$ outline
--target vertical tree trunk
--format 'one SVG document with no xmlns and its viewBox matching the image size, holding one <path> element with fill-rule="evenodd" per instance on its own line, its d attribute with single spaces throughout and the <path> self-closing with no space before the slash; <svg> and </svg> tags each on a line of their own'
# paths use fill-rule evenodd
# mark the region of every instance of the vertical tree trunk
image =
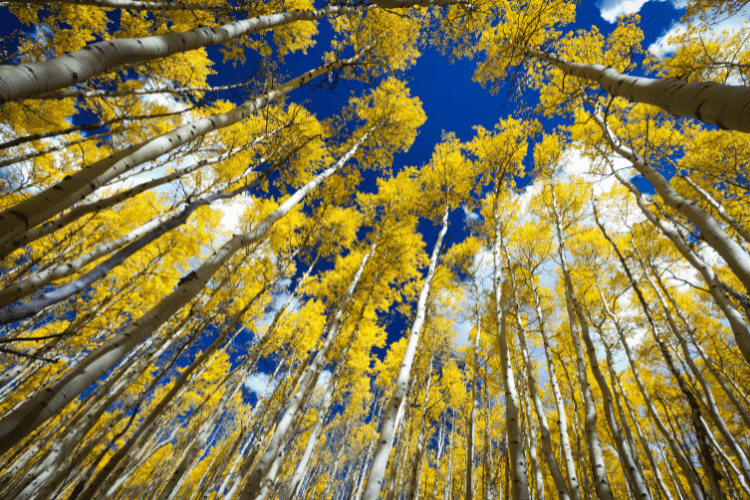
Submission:
<svg viewBox="0 0 750 500">
<path fill-rule="evenodd" d="M 273 88 L 227 112 L 199 119 L 181 126 L 160 136 L 129 147 L 94 163 L 75 173 L 67 176 L 56 185 L 38 193 L 31 197 L 0 213 L 0 245 L 18 238 L 33 228 L 74 205 L 103 185 L 135 167 L 176 149 L 213 131 L 238 123 L 247 118 L 253 113 L 321 75 L 354 63 L 363 55 L 362 51 L 351 58 L 327 63 Z"/>
<path fill-rule="evenodd" d="M 737 478 L 741 486 L 750 498 L 750 489 L 747 488 L 750 481 L 750 464 L 744 451 L 728 428 L 717 406 L 710 387 L 693 360 L 686 341 L 676 324 L 669 308 L 662 294 L 663 284 L 660 279 L 658 286 L 644 268 L 645 276 L 654 291 L 663 311 L 668 324 L 682 350 L 686 362 L 691 372 L 700 385 L 705 395 L 705 404 L 715 424 L 734 453 L 740 465 L 741 475 Z M 701 417 L 701 422 L 707 433 L 707 437 L 711 437 L 710 430 Z"/>
<path fill-rule="evenodd" d="M 262 486 L 263 479 L 278 456 L 281 444 L 286 440 L 286 436 L 291 425 L 307 396 L 314 387 L 314 381 L 327 363 L 329 350 L 334 343 L 341 329 L 343 322 L 343 317 L 356 290 L 368 262 L 376 251 L 379 233 L 377 232 L 368 252 L 363 258 L 348 287 L 345 294 L 341 299 L 330 326 L 323 334 L 324 341 L 311 363 L 302 374 L 297 390 L 291 399 L 281 420 L 269 444 L 258 463 L 248 477 L 239 499 L 250 500 L 256 497 Z"/>
<path fill-rule="evenodd" d="M 467 431 L 466 476 L 466 480 L 464 496 L 464 500 L 473 500 L 473 494 L 474 459 L 475 451 L 475 441 L 476 423 L 478 408 L 478 394 L 477 385 L 478 383 L 479 359 L 478 355 L 481 329 L 481 318 L 479 311 L 475 311 L 477 318 L 477 331 L 474 342 L 473 351 L 473 360 L 474 366 L 473 371 L 471 391 L 471 404 L 469 416 L 469 423 Z"/>
<path fill-rule="evenodd" d="M 549 382 L 551 386 L 554 397 L 557 410 L 562 460 L 565 465 L 565 469 L 571 497 L 574 500 L 581 500 L 581 496 L 579 482 L 576 476 L 575 460 L 573 454 L 568 433 L 567 414 L 554 363 L 550 342 L 549 335 L 545 326 L 544 315 L 541 309 L 541 303 L 536 286 L 532 281 L 528 284 L 534 300 L 536 318 L 539 324 L 539 329 L 542 336 L 544 349 L 549 375 Z M 537 416 L 541 415 L 537 412 Z"/>
<path fill-rule="evenodd" d="M 699 445 L 700 454 L 704 462 L 706 472 L 715 500 L 723 500 L 723 491 L 719 483 L 721 476 L 715 466 L 715 462 L 706 435 L 706 430 L 701 421 L 701 409 L 694 395 L 688 387 L 682 375 L 675 366 L 671 354 L 658 333 L 650 308 L 626 262 L 615 242 L 610 238 L 603 226 L 599 223 L 599 227 L 603 235 L 613 248 L 626 274 L 648 320 L 652 334 L 670 372 L 677 382 L 678 386 L 685 397 L 691 410 L 691 419 Z M 596 208 L 594 204 L 594 210 L 596 215 Z"/>
<path fill-rule="evenodd" d="M 613 389 L 617 397 L 619 386 L 619 391 L 626 406 L 629 414 L 634 423 L 640 441 L 648 460 L 657 483 L 663 495 L 666 500 L 674 500 L 664 480 L 653 453 L 652 446 L 647 440 L 640 425 L 639 421 L 631 406 L 618 377 L 612 374 L 613 382 Z M 615 381 L 617 385 L 615 388 Z"/>
<path fill-rule="evenodd" d="M 378 442 L 363 497 L 364 500 L 377 500 L 380 493 L 393 441 L 396 417 L 403 400 L 406 395 L 412 367 L 426 313 L 427 304 L 444 238 L 448 228 L 448 219 L 450 206 L 446 200 L 441 230 L 432 253 L 428 270 L 418 301 L 415 318 L 411 328 L 408 342 L 394 391 L 384 413 Z"/>
<path fill-rule="evenodd" d="M 595 112 L 592 116 L 604 133 L 605 137 L 615 152 L 628 159 L 636 170 L 653 185 L 656 191 L 668 206 L 685 217 L 700 230 L 702 238 L 725 260 L 729 267 L 746 289 L 750 292 L 750 255 L 724 231 L 720 223 L 691 200 L 682 197 L 672 186 L 663 175 L 632 149 L 625 146 L 615 137 L 611 133 L 604 119 L 600 114 Z"/>
<path fill-rule="evenodd" d="M 430 423 L 427 420 L 427 413 L 429 409 L 430 395 L 430 390 L 432 378 L 432 354 L 428 364 L 429 367 L 426 381 L 425 396 L 422 406 L 420 430 L 418 437 L 416 450 L 412 458 L 413 463 L 412 470 L 412 479 L 406 500 L 417 500 L 421 489 L 421 482 L 422 468 L 425 444 L 424 444 L 426 433 Z"/>
<path fill-rule="evenodd" d="M 504 246 L 500 216 L 496 205 L 493 210 L 495 238 L 493 246 L 493 294 L 495 311 L 496 329 L 500 354 L 501 372 L 505 393 L 506 415 L 506 426 L 508 437 L 508 458 L 512 479 L 511 500 L 529 500 L 529 486 L 526 471 L 526 460 L 520 433 L 520 421 L 519 402 L 509 350 L 507 337 L 506 310 L 503 293 L 502 254 Z"/>
<path fill-rule="evenodd" d="M 559 500 L 570 500 L 570 495 L 556 460 L 551 439 L 551 435 L 547 421 L 546 411 L 538 393 L 534 371 L 527 348 L 525 329 L 517 313 L 515 316 L 522 359 L 525 368 L 528 394 L 524 393 L 524 398 L 530 397 L 534 404 L 540 431 L 546 461 L 556 487 Z M 535 467 L 537 490 L 537 496 L 540 500 L 544 500 L 544 482 L 541 467 Z M 516 310 L 520 309 L 518 291 L 518 286 L 515 280 L 515 274 L 509 261 L 509 273 L 513 287 Z M 530 405 L 527 398 L 526 402 L 527 412 L 527 418 L 529 425 L 533 425 Z M 544 330 L 544 326 L 540 321 L 540 328 Z M 535 433 L 532 440 L 536 441 Z M 533 282 L 530 287 L 534 287 Z"/>
<path fill-rule="evenodd" d="M 209 281 L 215 272 L 227 262 L 238 250 L 262 239 L 276 222 L 288 213 L 322 182 L 339 170 L 356 152 L 369 135 L 369 131 L 347 151 L 341 159 L 297 191 L 249 232 L 234 236 L 197 269 L 182 279 L 176 289 L 140 318 L 134 321 L 120 334 L 107 341 L 70 369 L 67 373 L 5 416 L 0 421 L 0 456 L 6 453 L 51 417 L 57 414 L 132 350 L 193 299 Z"/>
<path fill-rule="evenodd" d="M 347 360 L 348 353 L 356 340 L 360 325 L 362 319 L 378 277 L 376 273 L 359 314 L 351 336 L 347 344 L 338 356 L 337 365 L 328 382 L 322 401 L 318 410 L 313 428 L 310 432 L 304 453 L 295 471 L 284 490 L 282 500 L 290 500 L 296 495 L 302 479 L 306 472 L 330 409 L 333 403 L 333 397 Z"/>
<path fill-rule="evenodd" d="M 613 500 L 611 489 L 609 483 L 600 440 L 596 427 L 598 415 L 595 403 L 588 379 L 585 357 L 579 338 L 578 325 L 585 340 L 589 337 L 588 326 L 582 314 L 579 318 L 577 311 L 581 309 L 576 297 L 565 255 L 565 237 L 561 223 L 556 201 L 555 187 L 551 186 L 553 210 L 555 227 L 559 243 L 558 250 L 565 289 L 565 299 L 572 339 L 576 354 L 578 379 L 583 396 L 583 403 L 585 411 L 584 423 L 585 439 L 593 471 L 594 486 L 598 495 L 601 500 Z"/>
</svg>

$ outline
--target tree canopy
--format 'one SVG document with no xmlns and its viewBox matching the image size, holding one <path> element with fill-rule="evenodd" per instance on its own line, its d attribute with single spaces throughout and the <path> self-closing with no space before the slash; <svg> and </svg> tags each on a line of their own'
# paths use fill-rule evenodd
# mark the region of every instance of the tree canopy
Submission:
<svg viewBox="0 0 750 500">
<path fill-rule="evenodd" d="M 683 17 L 656 40 L 652 22 L 614 1 L 598 7 L 614 24 L 584 26 L 580 11 L 595 7 L 570 0 L 382 0 L 319 4 L 308 1 L 12 0 L 0 4 L 7 25 L 0 52 L 0 499 L 439 500 L 750 499 L 750 100 L 745 3 L 692 0 L 677 8 Z M 431 115 L 421 84 L 468 104 L 457 112 L 461 123 L 441 122 L 443 130 L 421 141 Z M 438 56 L 463 68 L 470 63 L 477 93 L 466 96 L 456 76 L 421 70 L 421 60 Z"/>
</svg>

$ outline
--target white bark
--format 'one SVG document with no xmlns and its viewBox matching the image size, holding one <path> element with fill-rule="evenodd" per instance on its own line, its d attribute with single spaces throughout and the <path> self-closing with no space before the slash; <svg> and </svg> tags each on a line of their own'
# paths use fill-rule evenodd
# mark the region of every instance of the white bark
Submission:
<svg viewBox="0 0 750 500">
<path fill-rule="evenodd" d="M 555 456 L 545 409 L 538 392 L 534 371 L 527 347 L 525 329 L 519 317 L 515 315 L 518 331 L 519 345 L 525 370 L 528 389 L 528 396 L 534 404 L 537 416 L 544 453 L 548 468 L 557 489 L 559 500 L 570 500 L 570 495 L 559 467 Z M 544 499 L 544 483 L 540 468 L 535 468 L 538 499 Z M 517 310 L 519 305 L 518 287 L 515 280 L 515 274 L 509 264 L 509 272 L 514 291 L 514 298 Z M 533 427 L 530 404 L 528 400 L 526 400 L 528 425 Z M 534 433 L 532 441 L 534 448 L 536 445 L 536 436 Z M 535 277 L 531 276 L 531 287 L 535 287 L 533 281 Z M 544 330 L 544 325 L 540 322 L 540 328 Z"/>
<path fill-rule="evenodd" d="M 157 159 L 158 157 L 211 132 L 240 122 L 268 104 L 309 82 L 316 77 L 347 65 L 354 64 L 370 48 L 366 48 L 353 57 L 328 63 L 311 70 L 264 93 L 227 112 L 199 119 L 181 126 L 158 137 L 127 148 L 92 164 L 77 173 L 67 176 L 56 185 L 37 194 L 0 213 L 0 246 L 9 242 L 20 237 L 26 232 L 79 202 L 97 189 L 113 179 L 145 162 Z"/>
<path fill-rule="evenodd" d="M 416 315 L 410 331 L 408 343 L 396 382 L 394 391 L 383 415 L 380 434 L 370 471 L 363 495 L 363 500 L 377 500 L 379 496 L 388 463 L 388 459 L 393 445 L 393 440 L 397 417 L 400 408 L 407 392 L 411 371 L 416 353 L 424 320 L 432 282 L 434 278 L 443 241 L 448 228 L 449 205 L 446 201 L 441 230 L 432 253 L 427 274 L 421 290 L 416 310 Z"/>
<path fill-rule="evenodd" d="M 375 253 L 377 246 L 377 234 L 368 252 L 364 255 L 359 267 L 355 273 L 344 295 L 341 299 L 337 310 L 331 324 L 323 334 L 325 339 L 310 365 L 306 367 L 300 378 L 296 391 L 290 400 L 285 412 L 276 429 L 268 446 L 246 481 L 240 496 L 240 500 L 250 500 L 256 497 L 262 486 L 264 480 L 273 464 L 277 460 L 281 445 L 285 440 L 290 427 L 319 374 L 328 361 L 328 352 L 336 339 L 341 329 L 342 319 L 356 290 L 368 262 Z M 365 141 L 365 137 L 360 142 Z"/>
<path fill-rule="evenodd" d="M 188 474 L 189 469 L 196 459 L 204 452 L 204 448 L 211 434 L 217 430 L 216 427 L 218 422 L 223 415 L 226 407 L 242 387 L 241 382 L 247 374 L 247 369 L 240 369 L 234 379 L 230 378 L 226 384 L 225 391 L 217 405 L 213 408 L 207 420 L 199 427 L 198 431 L 192 440 L 182 459 L 170 476 L 164 489 L 159 496 L 157 500 L 167 500 L 173 498 L 178 491 L 180 484 Z"/>
<path fill-rule="evenodd" d="M 110 242 L 97 245 L 91 250 L 67 263 L 43 271 L 17 282 L 0 292 L 0 307 L 11 301 L 19 300 L 48 284 L 76 273 L 82 268 L 101 257 L 125 245 L 113 255 L 78 278 L 55 289 L 23 303 L 0 310 L 0 324 L 7 324 L 36 314 L 49 306 L 67 299 L 88 288 L 137 252 L 167 233 L 185 224 L 194 211 L 203 206 L 210 205 L 215 201 L 231 199 L 248 191 L 260 183 L 264 176 L 260 176 L 238 188 L 228 192 L 221 192 L 238 180 L 228 181 L 215 186 L 212 194 L 207 194 L 187 203 L 183 209 L 176 213 L 159 217 Z"/>
<path fill-rule="evenodd" d="M 602 130 L 607 141 L 616 153 L 628 159 L 636 170 L 653 185 L 656 191 L 662 198 L 666 204 L 685 217 L 700 230 L 702 236 L 705 240 L 726 262 L 732 271 L 750 292 L 750 257 L 735 240 L 726 233 L 719 222 L 703 210 L 694 202 L 681 196 L 671 185 L 667 179 L 634 150 L 624 145 L 610 130 L 605 120 L 600 113 L 595 111 L 592 116 Z"/>
<path fill-rule="evenodd" d="M 716 210 L 724 221 L 730 225 L 745 242 L 750 243 L 750 232 L 741 223 L 734 219 L 731 215 L 727 213 L 723 206 L 717 201 L 706 191 L 697 184 L 687 175 L 682 174 L 677 167 L 674 173 L 688 184 L 712 207 Z M 675 168 L 677 166 L 671 162 Z"/>
<path fill-rule="evenodd" d="M 171 219 L 174 215 L 165 215 L 153 219 L 116 239 L 96 245 L 88 251 L 70 261 L 33 274 L 24 279 L 15 282 L 0 291 L 0 308 L 4 308 L 42 288 L 46 285 L 74 274 L 89 264 L 106 255 L 120 248 L 137 240 L 151 231 L 158 228 Z M 51 302 L 44 301 L 44 297 L 32 299 L 32 304 L 22 304 L 6 309 L 0 310 L 0 323 L 5 324 L 20 320 L 40 311 L 58 300 Z M 50 294 L 52 295 L 60 294 L 59 290 L 67 287 L 79 291 L 92 283 L 88 282 L 81 287 L 76 287 L 69 284 L 63 285 Z M 59 300 L 64 300 L 65 296 Z"/>
<path fill-rule="evenodd" d="M 148 1 L 148 2 L 133 0 L 52 0 L 47 3 L 58 3 L 72 5 L 86 5 L 104 8 L 151 11 L 219 11 L 240 12 L 246 10 L 241 7 L 235 7 L 228 5 L 215 5 L 191 2 L 174 2 Z M 12 4 L 35 4 L 37 0 L 5 0 L 5 2 Z"/>
<path fill-rule="evenodd" d="M 136 346 L 145 339 L 196 296 L 210 280 L 216 271 L 224 265 L 237 251 L 262 239 L 277 221 L 281 219 L 322 182 L 340 169 L 357 151 L 369 133 L 351 147 L 347 153 L 333 165 L 302 187 L 259 223 L 253 230 L 233 237 L 200 266 L 181 280 L 176 289 L 140 318 L 136 320 L 120 334 L 105 342 L 59 379 L 6 415 L 0 421 L 0 457 L 48 419 L 57 414 Z"/>
<path fill-rule="evenodd" d="M 588 326 L 583 315 L 578 313 L 582 308 L 577 300 L 567 264 L 565 245 L 566 239 L 556 201 L 555 186 L 551 186 L 552 200 L 555 228 L 558 240 L 558 251 L 565 288 L 565 300 L 572 340 L 575 348 L 577 373 L 584 407 L 584 431 L 586 435 L 585 441 L 593 470 L 594 487 L 601 500 L 609 500 L 613 498 L 607 475 L 606 466 L 603 455 L 602 446 L 596 427 L 598 417 L 595 403 L 588 379 L 585 357 L 579 338 L 579 326 L 585 340 L 590 340 L 588 332 Z"/>
<path fill-rule="evenodd" d="M 479 346 L 481 335 L 481 316 L 478 311 L 475 311 L 477 316 L 477 331 L 474 342 L 473 351 L 473 372 L 471 394 L 471 404 L 469 418 L 469 424 L 467 432 L 466 475 L 466 482 L 464 496 L 465 500 L 473 500 L 473 476 L 474 466 L 475 444 L 476 421 L 479 408 L 478 399 L 478 392 L 479 352 Z"/>
<path fill-rule="evenodd" d="M 693 360 L 685 338 L 679 330 L 659 286 L 653 280 L 647 272 L 645 276 L 655 293 L 665 315 L 666 320 L 681 348 L 686 362 L 695 378 L 701 386 L 705 395 L 705 404 L 714 422 L 727 443 L 734 452 L 740 465 L 741 475 L 737 479 L 750 498 L 750 489 L 747 488 L 750 481 L 750 463 L 747 456 L 727 426 L 717 406 L 710 386 Z M 701 420 L 710 439 L 714 439 L 704 420 Z M 718 451 L 722 450 L 715 446 Z"/>
<path fill-rule="evenodd" d="M 3 258 L 19 247 L 25 246 L 66 226 L 88 214 L 104 210 L 146 191 L 165 184 L 189 174 L 205 166 L 225 160 L 249 146 L 254 145 L 256 141 L 244 147 L 236 148 L 221 155 L 199 161 L 187 167 L 176 170 L 169 174 L 150 181 L 144 182 L 126 190 L 88 204 L 78 206 L 54 220 L 47 222 L 24 234 L 19 238 L 0 247 L 0 258 Z"/>
<path fill-rule="evenodd" d="M 663 223 L 648 207 L 643 198 L 643 194 L 630 182 L 622 177 L 610 164 L 610 169 L 618 181 L 627 188 L 635 197 L 640 210 L 648 220 L 670 239 L 680 253 L 701 275 L 708 286 L 709 292 L 727 319 L 734 334 L 739 349 L 746 361 L 750 363 L 750 330 L 740 314 L 731 302 L 726 294 L 723 285 L 710 266 L 703 261 L 688 245 L 677 231 Z"/>
<path fill-rule="evenodd" d="M 615 395 L 621 394 L 630 416 L 633 421 L 635 427 L 640 441 L 648 460 L 655 478 L 655 480 L 660 489 L 662 494 L 666 500 L 674 500 L 664 480 L 655 458 L 651 445 L 647 440 L 640 425 L 639 421 L 633 410 L 617 376 L 611 371 L 611 376 L 613 388 Z M 624 415 L 621 421 L 625 422 Z M 634 449 L 634 454 L 637 452 Z"/>
<path fill-rule="evenodd" d="M 527 435 L 528 439 L 529 456 L 534 470 L 534 491 L 536 495 L 534 500 L 545 500 L 544 476 L 541 465 L 537 455 L 538 443 L 536 431 L 533 420 L 529 395 L 528 391 L 521 390 L 524 405 L 528 431 Z M 519 381 L 519 387 L 523 388 L 523 372 Z M 559 496 L 562 498 L 568 497 L 564 494 Z M 529 383 L 527 380 L 526 386 L 528 387 Z M 562 480 L 561 475 L 558 479 Z M 559 470 L 556 472 L 559 474 Z"/>
<path fill-rule="evenodd" d="M 329 6 L 322 9 L 311 11 L 294 11 L 263 16 L 231 22 L 218 28 L 203 27 L 181 33 L 172 33 L 149 37 L 98 42 L 70 54 L 41 62 L 0 67 L 0 104 L 50 92 L 83 82 L 97 75 L 103 74 L 124 64 L 149 61 L 204 47 L 222 44 L 235 38 L 282 26 L 298 21 L 313 21 L 331 15 L 355 13 L 365 11 L 366 7 Z"/>
<path fill-rule="evenodd" d="M 547 363 L 550 384 L 552 389 L 557 410 L 558 417 L 557 421 L 560 435 L 561 457 L 565 464 L 565 470 L 568 483 L 568 490 L 573 500 L 581 500 L 581 495 L 579 482 L 576 473 L 575 461 L 570 443 L 570 439 L 568 433 L 567 414 L 553 359 L 549 336 L 544 321 L 544 315 L 541 309 L 541 303 L 535 284 L 531 281 L 530 286 L 534 300 L 536 316 L 542 336 L 545 355 Z"/>
<path fill-rule="evenodd" d="M 675 79 L 656 79 L 624 75 L 611 67 L 598 64 L 587 64 L 568 61 L 553 54 L 528 48 L 524 48 L 528 54 L 540 60 L 550 63 L 567 75 L 596 82 L 611 95 L 622 97 L 631 101 L 654 105 L 676 116 L 691 117 L 724 129 L 750 132 L 750 89 L 744 86 L 737 86 L 708 82 L 697 82 L 691 83 Z"/>
<path fill-rule="evenodd" d="M 631 351 L 618 320 L 611 309 L 606 299 L 601 294 L 602 304 L 607 315 L 612 321 L 618 334 L 619 338 L 627 357 L 634 378 L 643 398 L 649 413 L 663 437 L 666 439 L 671 451 L 687 480 L 693 494 L 696 500 L 704 500 L 703 490 L 699 479 L 695 474 L 693 469 L 687 458 L 683 454 L 680 445 L 673 434 L 669 432 L 655 407 L 651 398 L 642 380 Z M 627 399 L 626 393 L 623 390 L 622 395 Z"/>
<path fill-rule="evenodd" d="M 493 260 L 493 286 L 494 312 L 496 323 L 496 334 L 498 341 L 500 356 L 501 373 L 505 392 L 506 418 L 506 428 L 508 436 L 508 457 L 512 482 L 510 499 L 515 500 L 528 500 L 530 496 L 524 448 L 521 440 L 519 403 L 512 363 L 510 357 L 507 335 L 506 312 L 502 287 L 503 276 L 502 271 L 504 246 L 501 219 L 496 205 L 493 209 L 494 227 Z"/>
<path fill-rule="evenodd" d="M 367 297 L 362 306 L 351 336 L 346 346 L 339 355 L 336 368 L 330 378 L 316 417 L 316 421 L 309 435 L 307 445 L 294 473 L 283 492 L 282 500 L 291 500 L 297 493 L 308 468 L 330 409 L 334 401 L 333 397 L 347 361 L 348 353 L 355 341 L 367 306 L 378 277 L 378 272 L 373 280 Z M 374 239 L 379 237 L 379 229 Z"/>
</svg>

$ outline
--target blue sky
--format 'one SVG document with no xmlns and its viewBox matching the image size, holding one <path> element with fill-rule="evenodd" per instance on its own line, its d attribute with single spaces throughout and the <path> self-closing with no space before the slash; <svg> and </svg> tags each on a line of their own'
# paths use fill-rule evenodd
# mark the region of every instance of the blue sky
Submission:
<svg viewBox="0 0 750 500">
<path fill-rule="evenodd" d="M 452 64 L 435 49 L 426 48 L 414 67 L 401 77 L 407 79 L 412 94 L 421 98 L 428 120 L 421 128 L 414 144 L 408 152 L 396 155 L 393 167 L 395 172 L 404 166 L 421 165 L 429 161 L 435 144 L 440 140 L 443 131 L 456 133 L 459 139 L 466 141 L 472 138 L 475 124 L 491 128 L 501 119 L 512 113 L 516 103 L 507 100 L 504 91 L 494 95 L 471 80 L 477 61 L 459 60 Z M 645 35 L 645 48 L 654 43 L 679 21 L 682 11 L 672 1 L 614 0 L 599 2 L 583 0 L 577 9 L 576 23 L 566 29 L 588 29 L 595 24 L 605 36 L 614 28 L 617 14 L 641 13 L 642 18 L 641 26 Z M 366 87 L 363 83 L 342 80 L 332 93 L 313 87 L 298 89 L 288 97 L 292 101 L 304 104 L 321 119 L 338 114 L 352 92 L 359 95 Z M 305 54 L 293 54 L 288 57 L 282 71 L 293 77 L 320 64 L 324 53 L 328 49 L 332 33 L 327 21 L 319 21 L 320 33 L 316 39 L 316 45 Z M 245 69 L 217 63 L 214 68 L 218 73 L 210 77 L 209 82 L 215 86 L 236 82 L 238 75 L 251 70 L 253 58 L 249 53 L 248 64 Z M 452 212 L 450 233 L 454 233 L 453 241 L 460 241 L 466 232 L 463 211 L 459 209 Z M 20 27 L 6 7 L 0 7 L 0 23 L 3 34 Z M 419 227 L 430 251 L 437 235 L 437 229 L 425 220 Z M 389 343 L 402 335 L 409 326 L 397 319 L 389 326 Z M 368 174 L 362 189 L 373 191 L 375 174 Z M 209 48 L 214 60 L 223 60 L 217 48 Z M 532 92 L 524 95 L 527 105 L 534 105 Z M 557 122 L 547 120 L 545 124 L 549 131 Z M 528 176 L 523 182 L 533 181 Z"/>
</svg>

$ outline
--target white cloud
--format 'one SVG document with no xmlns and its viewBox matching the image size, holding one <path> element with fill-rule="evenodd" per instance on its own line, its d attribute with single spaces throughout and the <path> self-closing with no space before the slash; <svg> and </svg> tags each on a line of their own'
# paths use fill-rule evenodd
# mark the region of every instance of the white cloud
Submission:
<svg viewBox="0 0 750 500">
<path fill-rule="evenodd" d="M 479 220 L 481 216 L 478 212 L 470 211 L 466 205 L 462 205 L 462 208 L 464 212 L 466 221 L 475 221 Z"/>
<path fill-rule="evenodd" d="M 256 394 L 257 397 L 264 397 L 272 392 L 278 383 L 278 380 L 271 380 L 269 374 L 261 373 L 260 372 L 249 375 L 245 380 L 244 384 L 247 389 Z"/>
<path fill-rule="evenodd" d="M 241 217 L 245 211 L 249 208 L 252 198 L 247 196 L 238 196 L 232 199 L 219 202 L 214 206 L 223 212 L 221 222 L 227 232 L 234 233 L 239 233 L 238 227 Z"/>
<path fill-rule="evenodd" d="M 670 55 L 677 49 L 674 44 L 670 43 L 669 39 L 674 36 L 681 35 L 685 32 L 685 25 L 681 23 L 675 23 L 653 43 L 649 46 L 648 50 L 654 55 L 660 58 Z"/>
<path fill-rule="evenodd" d="M 475 324 L 473 313 L 477 300 L 482 299 L 492 292 L 493 259 L 492 252 L 486 248 L 480 248 L 480 250 L 474 257 L 473 267 L 476 278 L 475 285 L 469 284 L 464 285 L 464 293 L 454 308 L 449 309 L 456 337 L 454 341 L 455 348 L 473 345 L 474 339 L 469 337 Z M 455 313 L 452 311 L 460 311 Z"/>
<path fill-rule="evenodd" d="M 747 20 L 750 15 L 750 3 L 744 7 L 736 14 L 717 23 L 702 33 L 703 39 L 711 39 L 725 30 L 730 33 L 747 29 Z M 669 42 L 670 37 L 678 36 L 684 34 L 686 30 L 686 24 L 675 22 L 653 43 L 647 48 L 651 53 L 660 58 L 673 54 L 676 50 L 676 46 Z M 685 0 L 678 0 L 683 4 Z"/>
<path fill-rule="evenodd" d="M 559 175 L 563 179 L 575 176 L 580 178 L 587 184 L 591 185 L 594 196 L 599 196 L 605 193 L 610 192 L 617 183 L 616 178 L 610 174 L 603 174 L 593 173 L 594 168 L 590 160 L 582 156 L 580 152 L 574 148 L 566 150 L 565 155 L 567 161 Z M 611 160 L 615 169 L 619 171 L 626 169 L 630 166 L 630 161 L 619 156 L 613 156 Z"/>
<path fill-rule="evenodd" d="M 329 383 L 333 372 L 325 368 L 320 374 L 317 381 L 316 388 L 319 388 L 323 390 L 326 390 Z"/>
<path fill-rule="evenodd" d="M 615 23 L 620 15 L 628 15 L 638 13 L 642 7 L 649 0 L 605 0 L 598 4 L 601 17 L 610 23 Z"/>
</svg>

